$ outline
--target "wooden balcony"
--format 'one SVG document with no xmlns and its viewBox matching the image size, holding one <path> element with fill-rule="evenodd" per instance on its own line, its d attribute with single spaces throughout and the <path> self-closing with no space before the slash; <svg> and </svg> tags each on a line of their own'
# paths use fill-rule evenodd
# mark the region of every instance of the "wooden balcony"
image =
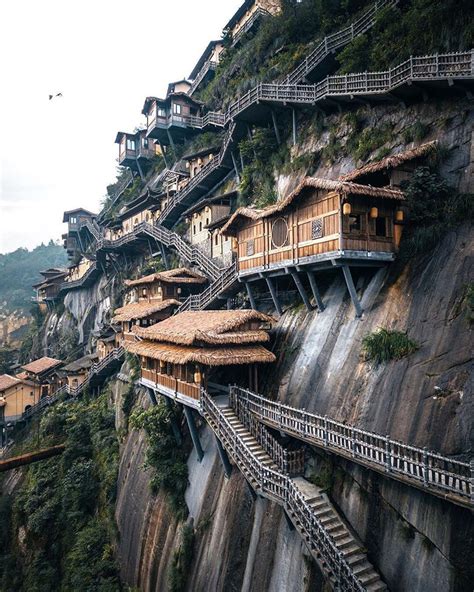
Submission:
<svg viewBox="0 0 474 592">
<path fill-rule="evenodd" d="M 155 370 L 150 370 L 143 368 L 141 370 L 142 384 L 155 390 L 168 397 L 180 400 L 186 404 L 198 408 L 200 399 L 201 387 L 200 383 L 189 383 L 178 379 L 170 375 L 162 374 Z"/>
</svg>

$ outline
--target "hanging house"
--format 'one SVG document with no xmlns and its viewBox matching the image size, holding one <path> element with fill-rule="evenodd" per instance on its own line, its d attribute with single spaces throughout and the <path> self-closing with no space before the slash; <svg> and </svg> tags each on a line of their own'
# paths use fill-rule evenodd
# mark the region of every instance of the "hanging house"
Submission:
<svg viewBox="0 0 474 592">
<path fill-rule="evenodd" d="M 70 389 L 75 389 L 83 383 L 87 378 L 90 370 L 94 362 L 97 361 L 97 354 L 91 354 L 78 359 L 65 366 L 60 370 L 59 375 L 64 378 L 65 383 L 69 386 Z"/>
<path fill-rule="evenodd" d="M 34 301 L 39 305 L 41 311 L 44 312 L 51 308 L 58 297 L 61 287 L 65 280 L 68 274 L 68 270 L 57 268 L 52 268 L 39 272 L 43 276 L 43 280 L 32 287 L 36 290 L 36 297 L 34 297 Z"/>
<path fill-rule="evenodd" d="M 369 163 L 365 165 L 339 177 L 339 181 L 354 182 L 379 187 L 386 187 L 399 188 L 403 182 L 410 179 L 416 167 L 420 166 L 429 156 L 435 153 L 438 144 L 436 140 L 386 157 L 378 161 Z"/>
<path fill-rule="evenodd" d="M 195 134 L 197 130 L 187 124 L 192 122 L 192 117 L 201 116 L 202 103 L 197 101 L 187 94 L 190 86 L 189 83 L 186 90 L 173 90 L 167 94 L 167 98 L 163 99 L 155 97 L 146 97 L 142 111 L 147 119 L 147 137 L 156 139 L 161 146 L 172 145 L 183 142 L 187 138 Z M 179 83 L 173 83 L 172 89 L 180 88 L 184 88 L 184 82 Z"/>
<path fill-rule="evenodd" d="M 207 164 L 213 160 L 220 151 L 220 147 L 210 147 L 184 156 L 182 157 L 186 164 L 186 168 L 189 172 L 190 179 L 194 178 Z"/>
<path fill-rule="evenodd" d="M 69 260 L 72 260 L 86 250 L 85 237 L 83 241 L 81 233 L 84 226 L 87 222 L 94 223 L 97 217 L 97 215 L 83 208 L 78 208 L 76 209 L 64 212 L 63 219 L 63 223 L 68 223 L 68 228 L 67 233 L 62 235 L 64 241 L 63 245 L 67 252 Z"/>
<path fill-rule="evenodd" d="M 214 76 L 215 71 L 220 60 L 221 53 L 223 49 L 223 40 L 215 40 L 210 42 L 194 67 L 189 77 L 192 82 L 188 92 L 190 96 L 200 88 L 204 87 Z"/>
<path fill-rule="evenodd" d="M 224 38 L 230 38 L 233 46 L 239 44 L 242 40 L 245 34 L 255 30 L 263 18 L 277 15 L 281 10 L 281 4 L 280 0 L 245 0 L 226 25 L 224 29 Z"/>
<path fill-rule="evenodd" d="M 199 400 L 201 387 L 208 389 L 213 382 L 227 384 L 235 382 L 258 389 L 258 365 L 275 362 L 275 355 L 263 346 L 270 340 L 267 328 L 273 319 L 265 314 L 250 310 L 215 311 L 183 312 L 149 328 L 134 328 L 137 341 L 127 341 L 124 348 L 140 357 L 142 384 L 166 396 L 177 398 L 183 402 L 192 406 Z"/>
<path fill-rule="evenodd" d="M 61 291 L 65 292 L 70 290 L 88 287 L 93 284 L 98 276 L 100 275 L 101 271 L 97 264 L 95 257 L 88 255 L 83 255 L 76 264 L 69 266 L 68 270 L 68 274 L 64 282 L 61 287 Z"/>
<path fill-rule="evenodd" d="M 187 268 L 180 268 L 167 271 L 154 273 L 135 280 L 126 280 L 125 284 L 130 290 L 130 302 L 124 306 L 116 310 L 112 322 L 121 324 L 123 340 L 134 338 L 131 333 L 133 326 L 145 327 L 150 326 L 169 317 L 180 306 L 180 300 L 185 300 L 189 295 L 198 293 L 207 282 L 207 278 Z"/>
<path fill-rule="evenodd" d="M 141 130 L 134 133 L 118 132 L 115 141 L 119 146 L 119 153 L 118 162 L 120 166 L 127 167 L 134 171 L 138 172 L 143 179 L 144 173 L 147 164 L 156 154 L 154 142 L 146 137 L 146 130 Z"/>
<path fill-rule="evenodd" d="M 120 344 L 120 340 L 121 332 L 119 327 L 111 325 L 94 334 L 97 339 L 96 344 L 96 350 L 99 362 L 105 358 L 117 348 Z"/>
<path fill-rule="evenodd" d="M 221 235 L 220 230 L 224 223 L 229 219 L 232 206 L 237 197 L 237 192 L 234 191 L 202 200 L 184 212 L 185 221 L 188 226 L 187 234 L 190 244 L 198 246 L 210 257 L 218 260 L 226 265 L 232 263 L 232 240 L 227 236 Z"/>
<path fill-rule="evenodd" d="M 241 281 L 247 282 L 247 290 L 251 290 L 248 282 L 266 279 L 274 300 L 274 289 L 271 284 L 271 277 L 288 274 L 292 276 L 306 305 L 310 308 L 299 278 L 299 271 L 307 273 L 315 299 L 321 309 L 313 272 L 319 269 L 341 267 L 358 314 L 362 312 L 358 303 L 354 300 L 355 290 L 350 273 L 351 266 L 385 265 L 393 260 L 397 251 L 401 235 L 404 197 L 402 192 L 392 189 L 360 185 L 354 183 L 313 178 L 306 178 L 288 197 L 265 209 L 241 208 L 236 211 L 222 229 L 222 233 L 236 239 L 238 273 Z"/>
</svg>

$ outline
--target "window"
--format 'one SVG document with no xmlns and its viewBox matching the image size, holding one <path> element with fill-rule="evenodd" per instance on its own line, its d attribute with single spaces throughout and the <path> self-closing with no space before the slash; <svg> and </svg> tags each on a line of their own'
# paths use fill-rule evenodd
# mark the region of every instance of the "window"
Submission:
<svg viewBox="0 0 474 592">
<path fill-rule="evenodd" d="M 217 232 L 216 231 L 215 238 L 215 245 L 217 246 L 218 244 L 219 236 Z"/>
<path fill-rule="evenodd" d="M 286 219 L 282 218 L 278 218 L 273 222 L 271 232 L 271 238 L 273 247 L 278 248 L 285 246 L 288 242 L 288 225 Z"/>
<path fill-rule="evenodd" d="M 206 227 L 209 223 L 209 218 L 206 218 Z"/>
<path fill-rule="evenodd" d="M 319 239 L 323 237 L 323 219 L 321 218 L 317 218 L 319 219 L 312 220 L 311 227 L 311 236 L 313 240 Z"/>
<path fill-rule="evenodd" d="M 142 145 L 144 149 L 148 149 L 149 147 L 149 142 L 148 138 L 142 138 Z"/>
<path fill-rule="evenodd" d="M 127 150 L 134 151 L 135 151 L 136 147 L 135 141 L 136 140 L 127 138 L 127 140 L 126 144 Z"/>
<path fill-rule="evenodd" d="M 177 103 L 173 103 L 173 113 L 179 115 L 182 113 L 182 105 Z"/>
<path fill-rule="evenodd" d="M 76 224 L 77 222 L 77 218 L 75 217 L 70 217 L 70 224 Z"/>
<path fill-rule="evenodd" d="M 196 234 L 196 225 L 193 225 L 193 234 Z"/>
<path fill-rule="evenodd" d="M 361 231 L 362 225 L 361 218 L 361 214 L 351 214 L 349 217 L 349 232 L 352 233 L 358 233 Z"/>
<path fill-rule="evenodd" d="M 164 118 L 166 117 L 166 113 L 165 109 L 161 108 L 158 108 L 158 117 Z"/>
<path fill-rule="evenodd" d="M 246 246 L 246 255 L 249 256 L 253 256 L 255 253 L 255 243 L 254 239 L 251 239 L 247 241 Z"/>
<path fill-rule="evenodd" d="M 199 230 L 201 233 L 202 229 L 202 221 L 200 221 L 199 224 Z"/>
<path fill-rule="evenodd" d="M 387 219 L 384 217 L 377 217 L 375 220 L 375 232 L 376 236 L 383 237 L 387 236 Z"/>
</svg>

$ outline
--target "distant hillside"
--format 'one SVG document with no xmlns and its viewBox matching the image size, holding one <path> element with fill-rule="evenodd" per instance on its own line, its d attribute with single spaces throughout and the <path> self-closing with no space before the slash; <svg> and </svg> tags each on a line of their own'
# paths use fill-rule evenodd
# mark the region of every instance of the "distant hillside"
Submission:
<svg viewBox="0 0 474 592">
<path fill-rule="evenodd" d="M 66 253 L 62 246 L 50 241 L 48 245 L 42 244 L 31 251 L 23 248 L 18 249 L 11 253 L 0 255 L 0 312 L 7 313 L 17 310 L 28 310 L 31 305 L 31 296 L 35 295 L 31 286 L 41 279 L 39 272 L 49 267 L 64 267 L 67 263 Z"/>
</svg>

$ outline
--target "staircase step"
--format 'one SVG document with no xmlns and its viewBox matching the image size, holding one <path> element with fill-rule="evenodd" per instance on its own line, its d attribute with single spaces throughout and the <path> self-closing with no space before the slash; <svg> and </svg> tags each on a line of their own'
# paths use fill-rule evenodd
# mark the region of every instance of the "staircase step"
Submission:
<svg viewBox="0 0 474 592">
<path fill-rule="evenodd" d="M 387 587 L 385 583 L 381 580 L 374 582 L 365 587 L 367 591 L 368 592 L 382 592 L 387 590 Z"/>
<path fill-rule="evenodd" d="M 380 581 L 380 577 L 373 569 L 372 571 L 362 575 L 359 579 L 366 588 L 370 583 L 375 583 L 376 581 Z"/>
</svg>

